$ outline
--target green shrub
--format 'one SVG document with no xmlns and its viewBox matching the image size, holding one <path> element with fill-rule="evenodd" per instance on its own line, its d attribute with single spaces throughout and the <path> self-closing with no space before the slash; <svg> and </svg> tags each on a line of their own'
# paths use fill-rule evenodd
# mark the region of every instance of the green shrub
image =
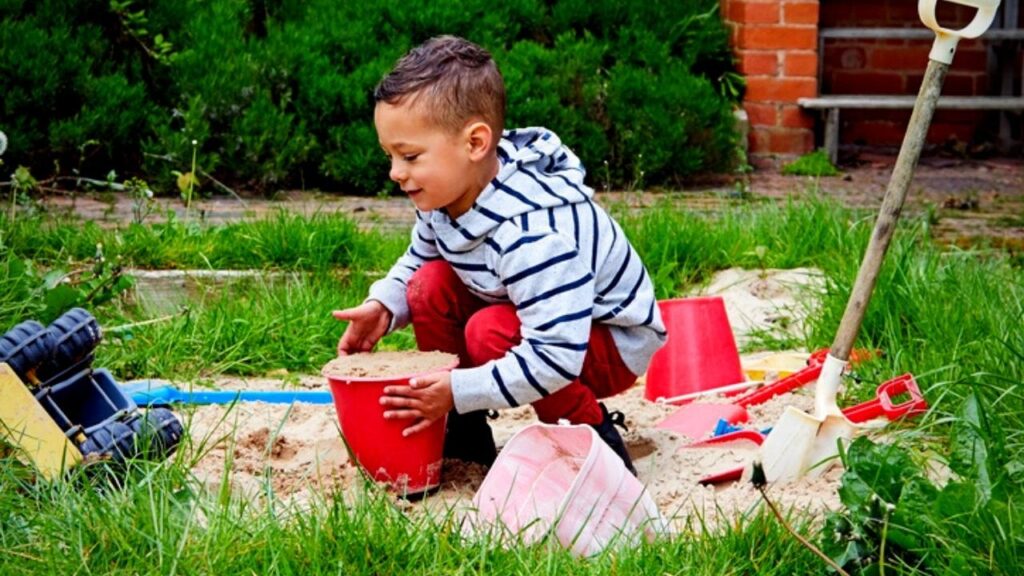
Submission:
<svg viewBox="0 0 1024 576">
<path fill-rule="evenodd" d="M 142 161 L 141 142 L 151 134 L 153 122 L 168 102 L 161 93 L 167 80 L 157 71 L 160 66 L 150 51 L 151 38 L 135 36 L 113 10 L 109 1 L 99 0 L 70 1 L 48 0 L 33 2 L 10 0 L 0 4 L 0 91 L 3 95 L 0 114 L 11 144 L 7 154 L 15 165 L 24 165 L 36 171 L 53 171 L 55 163 L 66 170 L 77 169 L 101 178 L 112 169 L 122 173 L 137 171 Z"/>
<path fill-rule="evenodd" d="M 7 0 L 0 7 L 0 89 L 5 130 L 12 140 L 5 162 L 27 165 L 39 177 L 75 170 L 99 179 L 115 168 L 118 174 L 140 175 L 166 193 L 174 194 L 173 173 L 189 172 L 194 150 L 198 170 L 231 185 L 270 191 L 283 187 L 304 186 L 373 194 L 391 189 L 372 123 L 372 89 L 397 58 L 418 43 L 438 34 L 462 35 L 490 49 L 507 79 L 509 126 L 545 126 L 557 131 L 591 171 L 594 185 L 619 186 L 659 185 L 701 172 L 730 169 L 737 139 L 729 111 L 738 95 L 726 33 L 714 0 L 623 3 L 611 0 L 516 0 L 504 3 L 471 0 L 443 3 L 415 0 L 373 2 L 216 0 L 45 0 L 38 2 Z"/>
</svg>

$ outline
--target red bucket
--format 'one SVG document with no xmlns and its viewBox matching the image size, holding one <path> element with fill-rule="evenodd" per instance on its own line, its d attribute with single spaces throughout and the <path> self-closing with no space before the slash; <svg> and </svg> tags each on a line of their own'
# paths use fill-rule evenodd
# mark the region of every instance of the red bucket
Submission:
<svg viewBox="0 0 1024 576">
<path fill-rule="evenodd" d="M 439 419 L 426 429 L 407 437 L 402 436 L 402 431 L 414 423 L 409 419 L 387 420 L 383 417 L 384 408 L 379 401 L 387 385 L 406 385 L 411 378 L 453 369 L 459 363 L 456 358 L 451 365 L 421 373 L 381 378 L 348 376 L 324 373 L 328 380 L 338 416 L 342 434 L 352 454 L 363 469 L 376 481 L 386 484 L 395 491 L 404 494 L 418 494 L 432 489 L 440 485 L 446 419 Z"/>
<path fill-rule="evenodd" d="M 653 355 L 646 375 L 645 398 L 652 401 L 713 389 L 745 381 L 738 352 L 722 298 L 717 296 L 666 300 L 657 302 L 669 335 L 666 344 Z"/>
</svg>

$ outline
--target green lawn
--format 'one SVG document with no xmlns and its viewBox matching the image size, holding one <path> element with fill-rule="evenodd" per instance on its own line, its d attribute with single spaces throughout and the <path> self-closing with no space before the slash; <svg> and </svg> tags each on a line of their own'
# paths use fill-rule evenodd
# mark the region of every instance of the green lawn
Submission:
<svg viewBox="0 0 1024 576">
<path fill-rule="evenodd" d="M 950 250 L 934 244 L 926 220 L 905 219 L 896 233 L 856 345 L 886 352 L 858 368 L 863 383 L 849 391 L 851 401 L 872 397 L 874 383 L 903 372 L 913 372 L 932 408 L 916 427 L 901 431 L 892 447 L 857 442 L 850 450 L 841 496 L 848 509 L 823 525 L 799 524 L 800 531 L 855 573 L 1015 574 L 1024 557 L 1024 521 L 1021 514 L 1024 449 L 1024 270 L 1007 253 Z M 355 503 L 327 497 L 306 511 L 248 502 L 228 494 L 206 494 L 179 458 L 164 465 L 137 465 L 118 489 L 82 475 L 51 485 L 26 482 L 25 471 L 7 457 L 0 467 L 0 574 L 459 574 L 823 574 L 827 567 L 767 513 L 705 534 L 698 530 L 582 561 L 546 544 L 505 550 L 491 542 L 462 539 L 455 517 L 408 514 L 374 491 Z M 0 330 L 28 318 L 51 319 L 69 304 L 89 308 L 108 331 L 96 361 L 124 379 L 159 376 L 185 379 L 218 374 L 315 373 L 333 354 L 339 330 L 329 311 L 361 301 L 369 282 L 404 249 L 405 233 L 364 232 L 340 216 L 299 217 L 283 213 L 265 219 L 214 227 L 179 221 L 114 229 L 38 216 L 0 217 Z M 777 203 L 736 202 L 714 215 L 687 212 L 670 202 L 638 213 L 612 207 L 655 278 L 659 298 L 678 296 L 719 269 L 817 267 L 826 275 L 826 293 L 800 345 L 813 349 L 828 346 L 839 323 L 874 217 L 826 201 L 807 198 Z M 275 279 L 257 278 L 212 290 L 181 312 L 144 325 L 154 317 L 125 297 L 117 266 L 148 268 L 232 268 L 283 271 Z M 951 482 L 938 487 L 923 474 L 926 458 L 939 458 L 952 468 Z M 406 330 L 386 338 L 385 347 L 402 349 L 414 346 Z M 103 244 L 104 263 L 94 260 L 97 244 Z M 762 349 L 790 345 L 765 339 Z M 55 283 L 70 272 L 70 284 Z"/>
</svg>

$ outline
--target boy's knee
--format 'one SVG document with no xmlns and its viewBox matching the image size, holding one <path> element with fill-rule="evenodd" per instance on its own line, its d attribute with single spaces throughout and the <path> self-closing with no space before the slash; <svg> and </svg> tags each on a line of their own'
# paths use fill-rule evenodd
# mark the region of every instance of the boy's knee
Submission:
<svg viewBox="0 0 1024 576">
<path fill-rule="evenodd" d="M 473 315 L 467 323 L 465 329 L 465 336 L 467 352 L 474 365 L 479 365 L 491 360 L 501 357 L 521 340 L 519 321 L 513 306 L 509 305 L 493 305 L 485 308 Z"/>
</svg>

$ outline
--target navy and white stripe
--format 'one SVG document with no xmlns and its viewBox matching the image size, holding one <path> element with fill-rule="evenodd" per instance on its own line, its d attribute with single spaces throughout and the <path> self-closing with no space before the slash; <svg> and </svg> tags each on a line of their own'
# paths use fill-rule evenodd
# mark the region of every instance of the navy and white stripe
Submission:
<svg viewBox="0 0 1024 576">
<path fill-rule="evenodd" d="M 394 313 L 393 329 L 410 322 L 404 289 L 413 272 L 424 262 L 439 258 L 446 260 L 471 292 L 487 302 L 515 304 L 521 324 L 522 342 L 502 358 L 479 367 L 457 369 L 451 374 L 457 411 L 504 408 L 531 403 L 562 388 L 580 374 L 593 322 L 608 324 L 624 362 L 636 375 L 645 372 L 652 354 L 663 344 L 666 333 L 654 299 L 653 285 L 641 261 L 615 221 L 593 199 L 593 190 L 583 183 L 585 172 L 577 157 L 551 132 L 538 127 L 505 132 L 497 153 L 502 165 L 496 178 L 482 191 L 473 207 L 454 222 L 442 211 L 418 213 L 409 248 L 383 279 L 373 284 L 369 297 L 380 301 Z"/>
</svg>

